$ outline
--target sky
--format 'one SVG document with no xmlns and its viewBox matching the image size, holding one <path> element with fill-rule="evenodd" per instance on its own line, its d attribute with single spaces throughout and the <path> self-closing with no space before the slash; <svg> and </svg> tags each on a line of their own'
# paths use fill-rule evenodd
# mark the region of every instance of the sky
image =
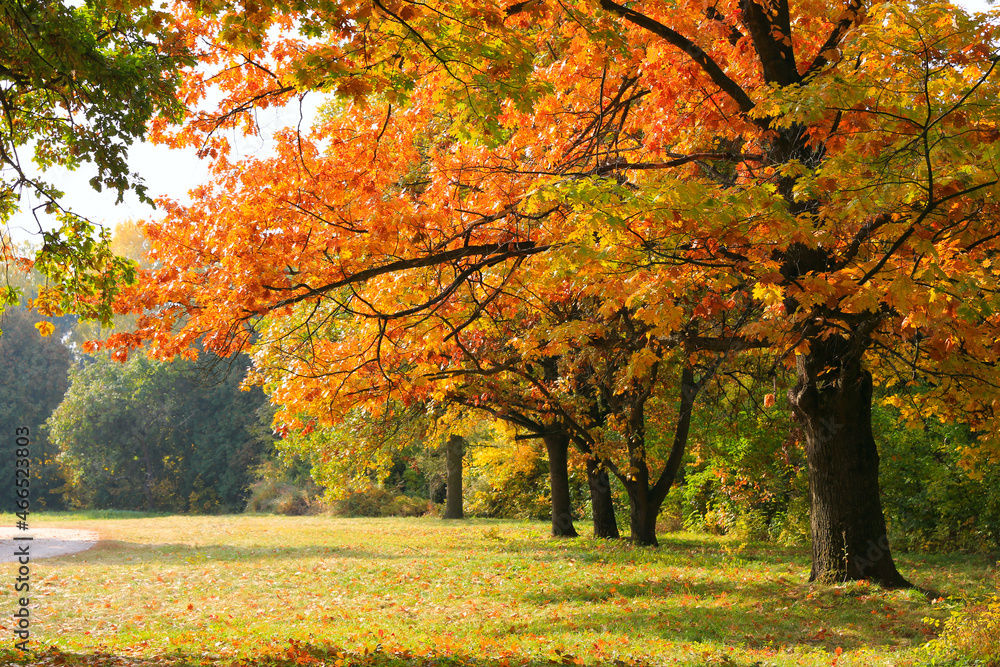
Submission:
<svg viewBox="0 0 1000 667">
<path fill-rule="evenodd" d="M 164 197 L 180 201 L 188 201 L 187 192 L 208 181 L 208 163 L 198 158 L 194 149 L 175 150 L 165 146 L 146 142 L 134 144 L 129 152 L 130 169 L 142 177 L 151 198 Z M 90 187 L 89 180 L 94 172 L 84 164 L 75 173 L 59 168 L 52 168 L 40 176 L 67 194 L 62 202 L 73 211 L 97 223 L 112 227 L 123 221 L 146 219 L 157 216 L 156 208 L 140 201 L 133 193 L 127 192 L 122 203 L 116 203 L 117 193 L 111 191 L 97 192 Z M 22 199 L 21 211 L 9 224 L 12 239 L 17 243 L 39 239 L 40 225 L 47 229 L 54 225 L 52 220 L 40 213 L 37 219 L 31 210 L 38 200 Z M 267 141 L 239 140 L 243 154 L 263 154 L 268 150 Z M 282 121 L 279 116 L 261 124 L 265 135 L 298 120 L 297 112 L 293 120 Z"/>
<path fill-rule="evenodd" d="M 150 196 L 154 198 L 162 196 L 183 202 L 188 200 L 187 192 L 208 180 L 207 164 L 198 158 L 193 150 L 173 150 L 166 147 L 145 143 L 134 146 L 130 152 L 130 166 L 143 177 Z M 98 223 L 112 227 L 121 221 L 147 219 L 158 215 L 156 210 L 129 193 L 121 204 L 115 204 L 116 195 L 110 192 L 96 193 L 87 183 L 92 174 L 84 165 L 77 173 L 52 169 L 43 176 L 66 193 L 65 203 L 74 211 Z M 9 226 L 12 239 L 17 242 L 39 242 L 39 223 L 30 212 L 32 201 L 22 201 L 22 211 L 13 218 Z M 279 128 L 298 121 L 297 108 L 294 114 L 278 115 L 262 123 L 265 135 Z M 268 148 L 266 139 L 258 142 L 241 142 L 245 154 L 266 154 Z M 990 8 L 986 0 L 961 0 L 959 4 L 973 11 L 983 11 Z M 43 216 L 41 225 L 52 225 Z"/>
</svg>

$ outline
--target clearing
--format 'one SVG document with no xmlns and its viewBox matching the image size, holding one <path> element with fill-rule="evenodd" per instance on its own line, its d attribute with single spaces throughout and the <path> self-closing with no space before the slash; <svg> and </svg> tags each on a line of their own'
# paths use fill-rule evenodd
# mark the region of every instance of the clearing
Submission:
<svg viewBox="0 0 1000 667">
<path fill-rule="evenodd" d="M 32 527 L 97 531 L 101 540 L 92 550 L 31 562 L 31 646 L 41 653 L 26 664 L 111 665 L 297 665 L 538 665 L 555 663 L 597 665 L 902 665 L 927 663 L 924 645 L 936 632 L 928 618 L 944 619 L 966 599 L 981 598 L 997 589 L 997 575 L 979 556 L 898 555 L 901 571 L 920 586 L 940 591 L 948 598 L 933 602 L 917 591 L 887 591 L 863 584 L 823 586 L 807 584 L 808 552 L 701 534 L 664 534 L 659 550 L 590 539 L 560 540 L 547 537 L 547 523 L 486 520 L 386 519 L 262 516 L 157 516 L 93 513 L 32 515 Z M 15 565 L 7 563 L 0 601 L 13 613 Z M 19 657 L 9 639 L 0 648 L 0 665 Z"/>
</svg>

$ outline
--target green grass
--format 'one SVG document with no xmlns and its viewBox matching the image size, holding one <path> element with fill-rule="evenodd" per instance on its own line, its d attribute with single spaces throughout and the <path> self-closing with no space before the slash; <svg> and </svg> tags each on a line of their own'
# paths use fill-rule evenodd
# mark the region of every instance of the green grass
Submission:
<svg viewBox="0 0 1000 667">
<path fill-rule="evenodd" d="M 922 645 L 935 635 L 926 618 L 945 618 L 967 599 L 979 599 L 996 590 L 997 578 L 978 556 L 897 556 L 901 570 L 917 584 L 952 597 L 934 604 L 917 591 L 886 591 L 867 585 L 820 586 L 807 584 L 808 552 L 697 534 L 668 534 L 658 550 L 590 539 L 558 540 L 547 537 L 546 524 L 479 520 L 447 522 L 436 519 L 337 519 L 325 517 L 229 516 L 157 516 L 123 513 L 33 515 L 32 524 L 98 530 L 103 540 L 90 552 L 32 562 L 32 646 L 57 648 L 35 658 L 33 664 L 315 664 L 474 664 L 703 665 L 908 665 L 927 661 Z M 15 608 L 13 585 L 4 583 L 0 606 Z M 0 665 L 18 654 L 0 651 Z"/>
</svg>

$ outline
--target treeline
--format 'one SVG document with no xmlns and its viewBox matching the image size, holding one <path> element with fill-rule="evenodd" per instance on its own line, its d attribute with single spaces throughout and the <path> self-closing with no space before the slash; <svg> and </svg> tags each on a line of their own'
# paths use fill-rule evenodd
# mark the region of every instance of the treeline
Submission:
<svg viewBox="0 0 1000 667">
<path fill-rule="evenodd" d="M 315 481 L 323 485 L 327 510 L 350 516 L 409 516 L 443 512 L 446 489 L 445 441 L 457 430 L 466 435 L 463 490 L 465 515 L 483 517 L 552 520 L 550 465 L 541 439 L 518 438 L 501 423 L 467 413 L 460 419 L 441 423 L 440 412 L 419 407 L 397 412 L 393 418 L 366 419 L 352 413 L 341 428 L 316 429 L 305 436 L 293 434 L 277 446 L 299 463 L 298 485 L 286 478 L 282 493 L 287 500 L 316 492 Z M 692 423 L 691 445 L 658 519 L 658 531 L 694 530 L 792 546 L 809 543 L 809 492 L 806 456 L 796 424 L 785 414 L 755 410 L 745 404 L 741 410 L 716 400 Z M 873 422 L 881 460 L 882 499 L 887 518 L 889 539 L 903 550 L 995 552 L 1000 546 L 1000 470 L 980 468 L 970 473 L 962 458 L 963 449 L 975 446 L 976 438 L 963 425 L 905 424 L 896 408 L 880 404 L 874 408 Z M 572 520 L 591 523 L 594 516 L 586 455 L 570 450 L 566 461 Z M 617 528 L 629 526 L 629 500 L 626 488 L 612 476 L 609 483 Z M 651 421 L 648 455 L 655 462 L 668 457 L 671 443 Z M 303 504 L 285 501 L 290 514 L 303 510 Z"/>
<path fill-rule="evenodd" d="M 31 434 L 31 496 L 34 509 L 119 509 L 194 512 L 243 511 L 258 467 L 273 454 L 274 437 L 269 428 L 268 402 L 260 387 L 241 392 L 240 384 L 246 372 L 247 359 L 214 363 L 211 354 L 198 361 L 156 362 L 139 353 L 120 364 L 104 354 L 88 355 L 72 350 L 66 344 L 74 336 L 75 318 L 56 318 L 54 334 L 42 338 L 35 326 L 42 318 L 22 307 L 11 307 L 4 313 L 0 343 L 0 429 L 12 435 L 16 427 L 29 427 Z M 13 490 L 13 467 L 4 466 L 3 489 Z M 6 492 L 0 501 L 3 511 L 15 509 L 13 492 Z"/>
<path fill-rule="evenodd" d="M 550 465 L 540 439 L 519 439 L 500 423 L 467 413 L 442 425 L 440 413 L 422 406 L 398 411 L 396 418 L 376 420 L 353 414 L 340 429 L 317 429 L 306 435 L 292 434 L 277 453 L 268 399 L 259 387 L 241 388 L 249 360 L 220 360 L 207 355 L 196 361 L 157 362 L 137 353 L 124 363 L 79 352 L 80 326 L 73 316 L 54 319 L 55 333 L 43 338 L 35 326 L 42 318 L 21 306 L 5 311 L 0 338 L 0 426 L 6 434 L 26 425 L 32 433 L 32 495 L 34 507 L 209 512 L 267 511 L 294 514 L 321 509 L 351 516 L 411 516 L 443 512 L 447 489 L 446 441 L 456 432 L 464 434 L 464 513 L 471 516 L 551 520 Z M 715 402 L 694 420 L 691 445 L 659 519 L 660 530 L 698 530 L 790 544 L 808 543 L 808 480 L 803 449 L 791 419 Z M 949 550 L 996 551 L 1000 542 L 1000 473 L 987 468 L 970 475 L 962 465 L 962 449 L 974 446 L 975 438 L 963 425 L 903 425 L 894 407 L 877 405 L 873 419 L 880 449 L 883 499 L 892 542 L 908 550 Z M 570 451 L 566 464 L 573 520 L 593 519 L 586 457 Z M 629 523 L 627 489 L 611 477 L 610 490 L 618 526 Z M 647 444 L 653 460 L 667 457 L 670 444 L 652 422 Z M 14 489 L 12 467 L 2 470 L 4 489 Z M 6 511 L 14 510 L 14 495 L 5 494 L 0 505 Z M 353 456 L 330 457 L 350 444 Z"/>
</svg>

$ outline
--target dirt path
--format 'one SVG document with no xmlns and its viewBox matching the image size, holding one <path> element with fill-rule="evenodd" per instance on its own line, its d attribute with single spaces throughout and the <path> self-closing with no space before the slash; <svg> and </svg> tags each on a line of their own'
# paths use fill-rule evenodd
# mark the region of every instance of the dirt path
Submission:
<svg viewBox="0 0 1000 667">
<path fill-rule="evenodd" d="M 91 548 L 97 543 L 99 536 L 95 531 L 63 528 L 35 528 L 24 532 L 13 527 L 0 527 L 0 562 L 17 562 L 20 548 L 27 544 L 31 560 L 78 553 Z M 31 537 L 31 540 L 14 540 L 14 537 Z"/>
</svg>

